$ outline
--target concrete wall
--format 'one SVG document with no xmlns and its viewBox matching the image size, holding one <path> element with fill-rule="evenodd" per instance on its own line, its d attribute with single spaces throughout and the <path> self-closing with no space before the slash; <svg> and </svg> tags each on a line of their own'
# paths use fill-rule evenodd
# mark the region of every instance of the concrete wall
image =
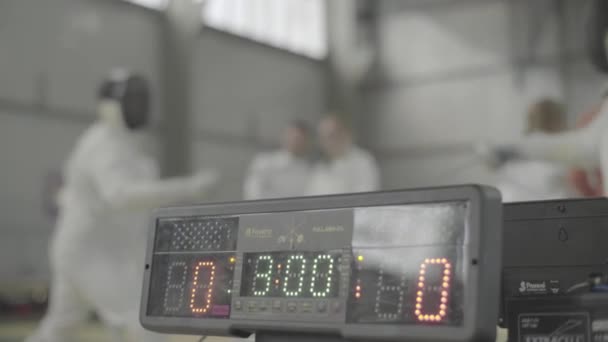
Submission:
<svg viewBox="0 0 608 342">
<path fill-rule="evenodd" d="M 0 285 L 6 282 L 46 278 L 48 268 L 46 247 L 53 228 L 52 218 L 43 210 L 43 190 L 47 175 L 59 170 L 77 138 L 94 119 L 95 91 L 99 81 L 112 66 L 124 66 L 143 72 L 151 79 L 155 90 L 159 91 L 162 38 L 159 14 L 115 0 L 7 0 L 0 2 L 0 158 L 2 162 L 0 182 L 0 237 Z M 240 199 L 242 176 L 251 156 L 261 149 L 276 145 L 280 126 L 293 117 L 317 117 L 324 107 L 321 66 L 316 62 L 213 31 L 204 31 L 197 44 L 193 90 L 195 96 L 192 104 L 195 124 L 193 164 L 197 167 L 214 167 L 221 170 L 224 178 L 214 199 Z M 155 110 L 160 108 L 157 95 Z"/>
<path fill-rule="evenodd" d="M 581 30 L 574 29 L 580 22 L 581 6 L 567 1 L 566 16 L 562 20 L 550 1 L 506 1 L 496 0 L 412 1 L 404 2 L 385 0 L 380 5 L 381 19 L 379 23 L 380 50 L 378 78 L 364 85 L 363 90 L 371 131 L 367 133 L 367 142 L 376 152 L 382 167 L 385 188 L 390 188 L 471 182 L 494 182 L 492 175 L 473 155 L 472 148 L 477 142 L 490 139 L 500 141 L 516 139 L 523 130 L 526 107 L 539 96 L 552 96 L 565 101 L 573 114 L 597 95 L 598 79 L 581 55 Z M 568 24 L 561 26 L 568 34 L 564 35 L 559 29 L 564 20 Z"/>
<path fill-rule="evenodd" d="M 312 123 L 322 115 L 325 107 L 323 69 L 321 63 L 212 30 L 207 30 L 202 33 L 197 50 L 193 91 L 194 124 L 197 130 L 193 164 L 197 167 L 213 167 L 222 171 L 222 186 L 216 200 L 233 200 L 242 198 L 242 181 L 251 157 L 261 150 L 277 145 L 281 130 L 289 121 L 296 118 L 308 120 Z"/>
</svg>

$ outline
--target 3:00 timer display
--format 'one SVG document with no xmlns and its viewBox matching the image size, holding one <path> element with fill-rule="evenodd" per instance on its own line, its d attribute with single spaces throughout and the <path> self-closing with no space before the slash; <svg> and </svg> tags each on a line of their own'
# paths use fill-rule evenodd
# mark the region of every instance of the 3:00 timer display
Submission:
<svg viewBox="0 0 608 342">
<path fill-rule="evenodd" d="M 244 257 L 244 264 L 242 281 L 241 296 L 254 297 L 286 297 L 309 298 L 324 298 L 337 297 L 339 292 L 341 256 L 337 253 L 319 252 L 272 252 L 270 253 L 246 253 Z"/>
</svg>

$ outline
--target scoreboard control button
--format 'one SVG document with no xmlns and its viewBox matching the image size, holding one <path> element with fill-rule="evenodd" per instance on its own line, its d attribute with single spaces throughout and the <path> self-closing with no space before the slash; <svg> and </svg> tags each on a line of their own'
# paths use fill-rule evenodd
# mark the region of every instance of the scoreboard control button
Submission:
<svg viewBox="0 0 608 342">
<path fill-rule="evenodd" d="M 300 308 L 301 312 L 306 313 L 311 313 L 312 311 L 313 306 L 311 302 L 302 302 Z"/>
<path fill-rule="evenodd" d="M 252 301 L 248 303 L 248 310 L 251 311 L 256 311 L 258 306 L 257 307 L 257 302 L 253 301 Z"/>
<path fill-rule="evenodd" d="M 326 312 L 327 310 L 327 302 L 325 301 L 321 301 L 317 303 L 317 311 L 321 313 Z"/>
<path fill-rule="evenodd" d="M 332 311 L 335 313 L 340 313 L 342 310 L 342 304 L 340 302 L 336 301 L 335 300 L 332 304 Z"/>
<path fill-rule="evenodd" d="M 269 302 L 261 302 L 259 307 L 260 309 L 260 311 L 265 311 L 270 308 Z"/>
<path fill-rule="evenodd" d="M 234 304 L 234 309 L 238 311 L 242 310 L 242 304 L 241 300 L 236 300 Z"/>
<path fill-rule="evenodd" d="M 272 306 L 273 311 L 278 311 L 278 312 L 282 311 L 282 301 L 280 300 L 274 300 Z"/>
<path fill-rule="evenodd" d="M 297 308 L 297 306 L 296 302 L 287 302 L 287 311 L 290 312 L 296 312 Z"/>
</svg>

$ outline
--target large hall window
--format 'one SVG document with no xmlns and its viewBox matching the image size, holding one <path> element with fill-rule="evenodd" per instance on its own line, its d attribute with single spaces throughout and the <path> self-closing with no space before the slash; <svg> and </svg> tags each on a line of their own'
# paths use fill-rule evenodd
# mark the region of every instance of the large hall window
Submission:
<svg viewBox="0 0 608 342">
<path fill-rule="evenodd" d="M 243 37 L 278 48 L 317 59 L 323 59 L 327 54 L 327 37 L 325 0 L 208 0 L 204 2 L 203 17 L 205 24 L 209 27 Z"/>
</svg>

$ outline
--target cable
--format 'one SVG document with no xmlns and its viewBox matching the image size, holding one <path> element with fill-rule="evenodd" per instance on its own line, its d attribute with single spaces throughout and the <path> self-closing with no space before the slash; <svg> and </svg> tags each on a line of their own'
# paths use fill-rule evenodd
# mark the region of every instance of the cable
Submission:
<svg viewBox="0 0 608 342">
<path fill-rule="evenodd" d="M 590 287 L 589 281 L 584 281 L 586 282 L 579 283 L 572 286 L 566 290 L 566 292 L 567 294 L 578 290 L 585 289 L 589 289 Z"/>
<path fill-rule="evenodd" d="M 198 342 L 202 342 L 206 340 L 207 336 L 201 336 L 201 337 L 198 341 Z"/>
<path fill-rule="evenodd" d="M 578 290 L 585 289 L 592 292 L 608 292 L 608 285 L 606 282 L 606 278 L 601 274 L 597 274 L 595 273 L 590 275 L 587 281 L 576 284 L 570 287 L 565 293 L 571 293 Z"/>
</svg>

